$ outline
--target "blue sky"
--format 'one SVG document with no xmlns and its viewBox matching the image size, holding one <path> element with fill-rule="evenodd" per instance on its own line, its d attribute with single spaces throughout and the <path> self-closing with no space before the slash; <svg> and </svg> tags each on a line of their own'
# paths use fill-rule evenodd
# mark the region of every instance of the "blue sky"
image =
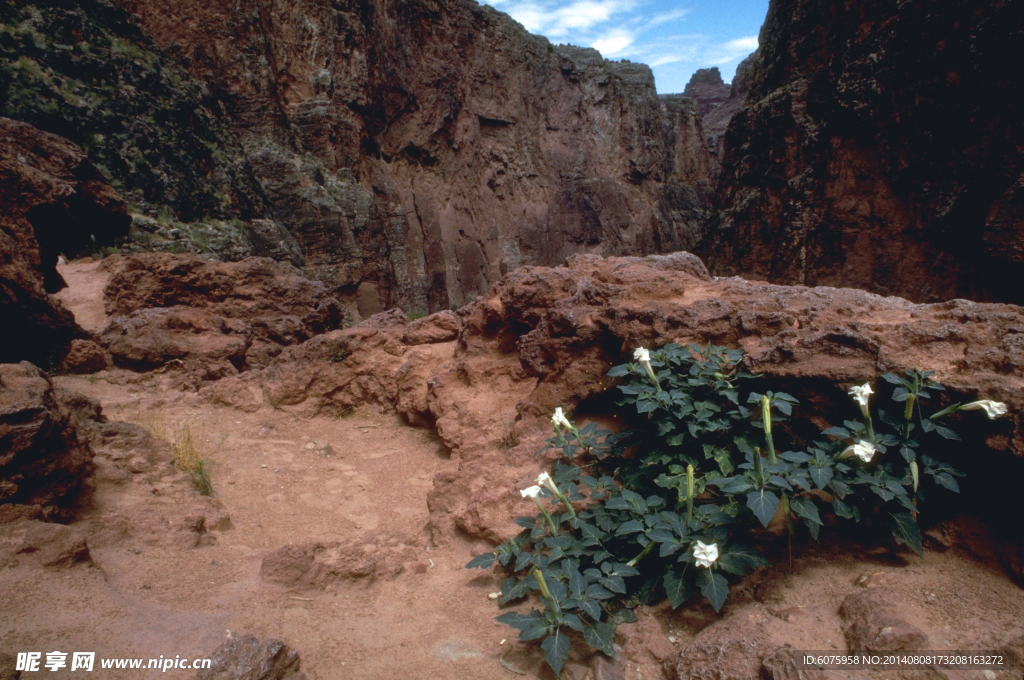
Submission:
<svg viewBox="0 0 1024 680">
<path fill-rule="evenodd" d="M 726 82 L 730 81 L 739 62 L 757 47 L 757 35 L 767 12 L 768 0 L 680 0 L 486 0 L 487 4 L 509 14 L 531 32 L 545 36 L 554 43 L 566 43 L 597 48 L 607 59 L 625 59 L 650 65 L 655 75 L 658 93 L 680 93 L 696 69 L 718 66 Z"/>
</svg>

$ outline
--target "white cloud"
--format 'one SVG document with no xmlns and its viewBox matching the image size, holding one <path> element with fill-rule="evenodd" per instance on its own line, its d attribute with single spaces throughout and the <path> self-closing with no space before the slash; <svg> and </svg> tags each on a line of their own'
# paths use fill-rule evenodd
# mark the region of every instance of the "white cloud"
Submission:
<svg viewBox="0 0 1024 680">
<path fill-rule="evenodd" d="M 709 64 L 718 65 L 726 64 L 745 57 L 758 48 L 758 40 L 757 36 L 749 36 L 736 39 L 723 43 L 717 45 L 708 50 L 705 57 Z"/>
<path fill-rule="evenodd" d="M 663 24 L 681 19 L 690 14 L 691 10 L 689 9 L 678 9 L 673 11 L 659 14 L 651 18 L 644 26 L 644 31 Z"/>
<path fill-rule="evenodd" d="M 620 29 L 608 34 L 592 42 L 591 46 L 599 51 L 605 57 L 616 57 L 622 55 L 633 43 L 635 39 L 634 35 L 624 30 Z"/>
</svg>

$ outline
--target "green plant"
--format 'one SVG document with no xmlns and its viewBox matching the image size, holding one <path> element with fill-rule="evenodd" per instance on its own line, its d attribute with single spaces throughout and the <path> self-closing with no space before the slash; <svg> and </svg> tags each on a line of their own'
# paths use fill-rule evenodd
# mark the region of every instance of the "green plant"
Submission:
<svg viewBox="0 0 1024 680">
<path fill-rule="evenodd" d="M 555 448 L 559 458 L 521 495 L 538 505 L 539 514 L 514 519 L 524 530 L 495 549 L 474 558 L 466 568 L 500 565 L 507 573 L 498 603 L 504 606 L 538 591 L 543 610 L 504 613 L 496 619 L 520 630 L 521 640 L 539 640 L 551 668 L 559 674 L 577 633 L 592 647 L 610 655 L 616 625 L 634 620 L 633 607 L 664 597 L 676 609 L 700 592 L 717 612 L 728 597 L 730 580 L 769 563 L 742 541 L 743 537 L 781 516 L 791 536 L 800 521 L 817 540 L 823 508 L 846 520 L 887 514 L 896 540 L 922 552 L 916 517 L 925 495 L 920 472 L 932 479 L 929 486 L 958 491 L 956 469 L 923 452 L 923 433 L 955 440 L 956 435 L 944 419 L 961 410 L 984 409 L 992 417 L 1005 413 L 1005 405 L 987 401 L 953 405 L 925 418 L 919 406 L 943 388 L 931 380 L 932 373 L 911 370 L 903 377 L 887 373 L 881 377 L 896 386 L 893 401 L 905 404 L 902 418 L 880 409 L 877 418 L 888 431 L 876 432 L 869 407 L 870 384 L 850 388 L 863 419 L 845 421 L 843 427 L 829 427 L 804 450 L 779 450 L 777 439 L 787 433 L 780 425 L 800 402 L 786 392 L 750 392 L 741 400 L 738 383 L 756 377 L 742 368 L 743 352 L 709 345 L 684 347 L 672 344 L 654 352 L 639 348 L 632 363 L 614 367 L 609 376 L 626 378 L 619 404 L 634 408 L 642 425 L 615 435 L 590 423 L 578 428 L 557 408 L 552 420 L 556 434 L 539 453 Z M 832 498 L 830 508 L 820 499 L 827 495 Z"/>
</svg>

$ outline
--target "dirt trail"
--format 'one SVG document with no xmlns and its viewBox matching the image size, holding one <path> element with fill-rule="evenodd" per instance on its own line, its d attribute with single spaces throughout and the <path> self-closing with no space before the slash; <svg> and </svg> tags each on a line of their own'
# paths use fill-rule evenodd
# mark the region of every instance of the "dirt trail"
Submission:
<svg viewBox="0 0 1024 680">
<path fill-rule="evenodd" d="M 103 330 L 107 323 L 107 318 L 103 304 L 103 290 L 110 276 L 102 269 L 104 260 L 93 261 L 85 259 L 72 263 L 58 264 L 57 271 L 69 285 L 55 295 L 74 315 L 77 322 L 82 328 L 93 333 L 98 333 Z"/>
<path fill-rule="evenodd" d="M 159 374 L 126 379 L 120 374 L 55 377 L 54 383 L 100 400 L 108 417 L 168 429 L 188 423 L 202 455 L 211 460 L 216 499 L 230 518 L 230 527 L 213 527 L 214 544 L 183 549 L 157 540 L 113 539 L 91 547 L 95 566 L 52 571 L 16 563 L 0 569 L 0 651 L 96 651 L 99 657 L 208 656 L 229 634 L 282 638 L 301 653 L 303 669 L 311 680 L 346 678 L 393 680 L 507 680 L 516 676 L 498 664 L 501 651 L 514 646 L 506 661 L 544 680 L 553 680 L 532 645 L 527 653 L 514 643 L 515 631 L 492 620 L 499 610 L 487 595 L 501 588 L 498 576 L 462 567 L 482 546 L 454 537 L 444 549 L 431 545 L 426 499 L 436 476 L 457 466 L 433 432 L 404 426 L 397 417 L 366 406 L 347 416 L 307 418 L 281 409 L 248 413 L 211 405 L 194 394 L 169 389 Z M 910 603 L 901 615 L 928 634 L 933 649 L 990 648 L 1024 635 L 1024 592 L 1000 573 L 956 549 L 919 558 L 882 549 L 851 553 L 851 545 L 800 543 L 792 572 L 783 569 L 774 580 L 738 588 L 725 611 L 733 618 L 752 621 L 776 639 L 804 649 L 845 649 L 838 610 L 843 597 L 860 589 L 854 582 L 866 572 L 897 588 Z M 285 545 L 340 542 L 347 546 L 380 536 L 391 537 L 401 561 L 401 574 L 342 581 L 323 590 L 283 587 L 260 578 L 261 559 Z M 721 619 L 703 605 L 667 613 L 621 628 L 629 662 L 625 680 L 654 680 L 662 676 L 661 665 L 703 629 Z M 170 511 L 156 487 L 97 483 L 94 505 L 81 520 L 100 522 L 119 513 L 138 523 Z M 73 263 L 60 270 L 71 286 L 61 297 L 86 329 L 103 325 L 101 294 L 107 274 L 93 263 Z M 192 671 L 104 671 L 100 678 L 192 677 Z M 580 663 L 562 673 L 573 680 L 591 677 Z M 835 677 L 877 677 L 869 673 L 833 673 Z M 46 677 L 77 677 L 62 670 Z M 329 443 L 334 455 L 318 454 Z M 983 680 L 978 672 L 962 679 Z"/>
</svg>

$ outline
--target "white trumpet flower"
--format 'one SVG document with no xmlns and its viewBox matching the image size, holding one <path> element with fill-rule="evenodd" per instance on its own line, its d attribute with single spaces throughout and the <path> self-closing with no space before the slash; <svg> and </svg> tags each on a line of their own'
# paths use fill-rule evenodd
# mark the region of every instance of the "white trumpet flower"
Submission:
<svg viewBox="0 0 1024 680">
<path fill-rule="evenodd" d="M 547 488 L 553 495 L 557 496 L 561 495 L 559 490 L 548 473 L 543 471 L 536 479 L 538 485 Z"/>
<path fill-rule="evenodd" d="M 693 553 L 698 567 L 704 567 L 710 569 L 713 564 L 719 557 L 719 551 L 716 543 L 707 545 L 700 541 L 696 541 L 696 545 L 693 549 Z"/>
<path fill-rule="evenodd" d="M 575 517 L 575 512 L 568 500 L 561 491 L 547 472 L 543 472 L 536 478 L 537 484 L 546 488 L 565 505 L 570 514 Z"/>
<path fill-rule="evenodd" d="M 634 351 L 634 358 L 643 368 L 658 390 L 660 390 L 660 384 L 656 376 L 650 363 L 650 353 L 646 348 L 640 347 Z"/>
<path fill-rule="evenodd" d="M 1007 414 L 1008 409 L 1005 403 L 988 400 L 981 400 L 972 402 L 959 407 L 959 410 L 984 410 L 989 419 L 994 419 L 1000 416 Z"/>
<path fill-rule="evenodd" d="M 863 440 L 859 441 L 845 449 L 839 457 L 841 459 L 847 458 L 855 456 L 865 462 L 870 462 L 877 450 L 873 444 Z"/>
<path fill-rule="evenodd" d="M 873 392 L 870 383 L 866 383 L 860 386 L 852 386 L 848 392 L 858 404 L 865 418 L 869 417 L 868 407 L 869 397 Z"/>
<path fill-rule="evenodd" d="M 536 485 L 520 491 L 523 498 L 527 498 L 536 499 L 541 492 L 541 487 Z"/>
</svg>

